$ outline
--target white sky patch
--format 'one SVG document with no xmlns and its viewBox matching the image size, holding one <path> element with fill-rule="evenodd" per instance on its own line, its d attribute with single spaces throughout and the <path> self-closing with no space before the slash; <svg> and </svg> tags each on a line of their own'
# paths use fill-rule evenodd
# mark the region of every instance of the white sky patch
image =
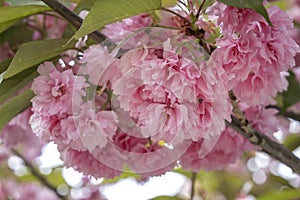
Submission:
<svg viewBox="0 0 300 200">
<path fill-rule="evenodd" d="M 107 199 L 112 200 L 128 199 L 133 200 L 145 200 L 153 198 L 157 196 L 165 195 L 170 196 L 175 195 L 179 193 L 186 182 L 186 178 L 182 175 L 177 173 L 171 172 L 166 173 L 166 174 L 159 177 L 152 177 L 148 182 L 144 183 L 139 183 L 134 179 L 127 179 L 121 180 L 115 184 L 106 186 L 101 189 L 101 192 Z"/>
</svg>

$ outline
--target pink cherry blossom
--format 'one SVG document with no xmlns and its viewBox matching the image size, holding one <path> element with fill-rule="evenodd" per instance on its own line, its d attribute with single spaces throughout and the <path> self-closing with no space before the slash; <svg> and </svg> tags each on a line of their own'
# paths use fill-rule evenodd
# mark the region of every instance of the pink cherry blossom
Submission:
<svg viewBox="0 0 300 200">
<path fill-rule="evenodd" d="M 32 100 L 33 111 L 43 113 L 47 115 L 62 115 L 65 113 L 70 113 L 72 109 L 72 104 L 78 105 L 81 101 L 81 96 L 85 95 L 83 88 L 87 86 L 83 77 L 74 75 L 71 69 L 61 72 L 56 69 L 52 63 L 47 62 L 39 66 L 38 71 L 41 75 L 33 81 L 32 89 L 36 95 Z"/>
<path fill-rule="evenodd" d="M 219 47 L 212 54 L 211 58 L 216 65 L 223 68 L 225 72 L 222 75 L 223 80 L 227 83 L 227 90 L 233 89 L 238 99 L 250 105 L 269 104 L 274 102 L 273 98 L 280 92 L 286 89 L 288 84 L 285 78 L 287 75 L 286 71 L 295 65 L 294 57 L 299 50 L 299 45 L 287 34 L 293 27 L 292 20 L 287 14 L 275 6 L 271 6 L 268 10 L 269 16 L 273 26 L 269 25 L 262 16 L 249 9 L 229 7 L 221 4 L 221 9 L 217 10 L 213 8 L 211 13 L 218 16 L 218 22 L 221 26 L 221 33 L 225 36 L 217 40 L 216 45 Z M 230 11 L 234 15 L 229 15 Z"/>
<path fill-rule="evenodd" d="M 106 146 L 108 140 L 112 140 L 113 136 L 117 129 L 117 118 L 116 114 L 112 111 L 100 111 L 96 112 L 93 108 L 90 103 L 86 103 L 81 106 L 81 110 L 78 115 L 76 112 L 74 116 L 76 131 L 84 147 L 92 152 L 96 146 L 102 149 Z"/>
<path fill-rule="evenodd" d="M 105 85 L 110 81 L 112 81 L 118 77 L 118 72 L 114 66 L 115 66 L 118 61 L 118 60 L 114 58 L 113 52 L 109 53 L 106 47 L 104 47 L 100 44 L 98 45 L 93 45 L 88 48 L 84 53 L 83 55 L 83 59 L 81 60 L 82 66 L 79 71 L 80 74 L 88 75 L 88 78 L 89 82 L 95 85 L 100 85 L 104 86 Z"/>
<path fill-rule="evenodd" d="M 99 161 L 99 159 L 96 159 L 92 154 L 87 151 L 79 151 L 72 149 L 67 149 L 62 152 L 61 153 L 61 158 L 64 162 L 67 167 L 72 167 L 76 170 L 83 173 L 85 175 L 90 176 L 90 175 L 95 177 L 96 178 L 112 178 L 121 174 L 121 171 L 116 169 L 122 169 L 122 167 L 118 165 L 118 166 L 114 168 L 110 167 Z M 111 154 L 107 151 L 104 150 L 100 152 L 103 153 L 107 153 L 106 157 L 101 159 L 110 160 L 114 160 L 118 163 L 120 158 L 115 155 L 117 154 Z"/>
<path fill-rule="evenodd" d="M 114 145 L 121 149 L 120 152 L 122 155 L 126 155 L 127 159 L 123 163 L 130 168 L 134 172 L 144 177 L 155 176 L 161 175 L 173 169 L 177 165 L 177 161 L 184 151 L 186 147 L 186 142 L 178 147 L 173 147 L 177 149 L 169 149 L 165 146 L 162 146 L 157 143 L 153 143 L 147 138 L 142 138 L 142 136 L 138 138 L 124 132 L 118 132 L 114 138 Z"/>
<path fill-rule="evenodd" d="M 125 44 L 122 47 L 126 49 L 130 49 L 138 45 L 145 44 L 149 41 L 149 37 L 143 32 L 136 32 L 141 28 L 142 28 L 150 26 L 152 22 L 152 18 L 147 14 L 142 14 L 140 15 L 128 18 L 125 19 L 120 22 L 117 22 L 106 26 L 102 32 L 110 39 L 116 43 L 120 43 L 121 41 L 126 40 Z"/>
<path fill-rule="evenodd" d="M 193 142 L 186 151 L 181 158 L 180 161 L 181 166 L 185 169 L 197 172 L 201 169 L 207 170 L 211 170 L 220 169 L 225 167 L 235 162 L 239 158 L 240 158 L 243 152 L 251 147 L 249 141 L 241 135 L 229 128 L 226 128 L 222 133 L 220 137 L 215 145 L 209 153 L 204 157 L 199 157 L 199 151 L 203 144 L 203 139 L 197 142 Z"/>
<path fill-rule="evenodd" d="M 119 69 L 123 76 L 112 84 L 113 91 L 120 103 L 120 107 L 129 113 L 132 118 L 136 120 L 138 126 L 141 126 L 142 135 L 146 138 L 150 137 L 155 141 L 163 140 L 175 144 L 186 139 L 191 139 L 196 141 L 200 138 L 207 137 L 210 135 L 218 135 L 225 128 L 224 123 L 224 118 L 228 117 L 228 106 L 226 103 L 227 93 L 221 88 L 225 88 L 211 69 L 204 63 L 199 66 L 187 58 L 179 56 L 172 48 L 171 44 L 168 41 L 164 43 L 163 49 L 157 49 L 145 48 L 132 50 L 122 56 L 120 60 Z"/>
<path fill-rule="evenodd" d="M 21 151 L 26 151 L 26 154 L 24 154 L 25 158 L 29 161 L 30 161 L 34 159 L 41 154 L 41 150 L 44 144 L 33 132 L 29 124 L 29 119 L 32 113 L 30 108 L 28 108 L 28 109 L 21 113 L 15 117 L 1 130 L 0 135 L 0 140 L 3 145 L 7 148 L 20 148 L 23 150 Z"/>
</svg>

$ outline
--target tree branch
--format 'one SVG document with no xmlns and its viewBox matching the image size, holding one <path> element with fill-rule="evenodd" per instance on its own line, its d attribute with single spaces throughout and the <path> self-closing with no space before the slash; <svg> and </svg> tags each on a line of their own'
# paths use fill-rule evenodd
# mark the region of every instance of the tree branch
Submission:
<svg viewBox="0 0 300 200">
<path fill-rule="evenodd" d="M 40 183 L 48 188 L 52 191 L 62 200 L 67 200 L 65 196 L 60 195 L 57 191 L 55 186 L 54 186 L 50 183 L 49 183 L 47 179 L 38 172 L 31 164 L 31 163 L 26 160 L 19 152 L 14 149 L 11 149 L 11 150 L 14 154 L 22 159 L 23 159 L 24 162 L 26 166 L 34 177 L 36 177 Z"/>
<path fill-rule="evenodd" d="M 296 173 L 300 174 L 300 159 L 296 156 L 288 149 L 283 145 L 279 143 L 274 141 L 264 134 L 260 132 L 253 129 L 246 118 L 244 114 L 240 109 L 236 101 L 236 97 L 234 95 L 232 91 L 230 91 L 229 94 L 233 107 L 233 111 L 236 116 L 231 116 L 233 122 L 226 121 L 227 126 L 232 128 L 242 135 L 249 139 L 249 141 L 253 144 L 260 146 L 264 152 L 265 152 L 276 159 L 290 167 Z"/>
<path fill-rule="evenodd" d="M 197 174 L 198 173 L 192 172 L 191 183 L 191 188 L 190 199 L 193 200 L 195 193 L 195 186 Z"/>
<path fill-rule="evenodd" d="M 66 20 L 77 30 L 79 29 L 83 21 L 81 18 L 68 8 L 58 1 L 56 0 L 41 0 L 55 11 L 58 13 Z M 95 42 L 100 43 L 108 38 L 105 35 L 98 31 L 95 31 L 89 34 L 90 39 L 91 37 Z"/>
</svg>

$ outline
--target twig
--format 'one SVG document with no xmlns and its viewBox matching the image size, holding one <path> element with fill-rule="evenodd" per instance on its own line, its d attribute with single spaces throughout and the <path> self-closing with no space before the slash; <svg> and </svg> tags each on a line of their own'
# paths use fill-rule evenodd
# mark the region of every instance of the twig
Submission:
<svg viewBox="0 0 300 200">
<path fill-rule="evenodd" d="M 266 108 L 273 108 L 278 110 L 279 112 L 278 116 L 279 115 L 281 115 L 286 117 L 289 118 L 299 121 L 300 121 L 300 114 L 295 113 L 291 111 L 281 111 L 283 110 L 279 107 L 275 105 L 268 105 L 270 106 L 266 106 Z"/>
<path fill-rule="evenodd" d="M 192 173 L 191 182 L 192 183 L 191 188 L 190 199 L 193 200 L 195 193 L 195 185 L 196 181 L 197 173 L 194 172 Z"/>
<path fill-rule="evenodd" d="M 264 152 L 265 152 L 276 159 L 290 167 L 296 173 L 300 174 L 300 159 L 297 157 L 288 149 L 283 145 L 274 141 L 264 134 L 260 132 L 253 129 L 246 118 L 244 114 L 240 109 L 236 101 L 236 97 L 234 95 L 232 91 L 231 90 L 229 94 L 230 96 L 231 102 L 233 106 L 233 111 L 235 115 L 236 116 L 231 116 L 232 120 L 232 122 L 231 123 L 227 121 L 226 122 L 227 126 L 231 127 L 239 133 L 248 138 L 251 143 L 260 146 Z"/>
<path fill-rule="evenodd" d="M 83 21 L 81 18 L 68 8 L 58 1 L 56 0 L 41 0 L 55 11 L 58 13 L 66 20 L 77 30 L 79 29 Z M 100 43 L 108 38 L 105 35 L 98 31 L 95 31 L 89 34 L 89 35 L 95 42 Z"/>
<path fill-rule="evenodd" d="M 58 193 L 55 186 L 54 186 L 50 183 L 49 183 L 47 179 L 43 176 L 33 167 L 31 163 L 24 158 L 19 152 L 14 149 L 11 149 L 12 152 L 23 160 L 26 166 L 30 171 L 33 176 L 37 178 L 40 183 L 48 188 L 52 191 L 62 200 L 66 200 L 68 199 L 64 196 Z"/>
<path fill-rule="evenodd" d="M 197 21 L 201 13 L 201 11 L 205 3 L 205 0 L 202 0 L 202 2 L 198 10 L 196 16 Z"/>
</svg>

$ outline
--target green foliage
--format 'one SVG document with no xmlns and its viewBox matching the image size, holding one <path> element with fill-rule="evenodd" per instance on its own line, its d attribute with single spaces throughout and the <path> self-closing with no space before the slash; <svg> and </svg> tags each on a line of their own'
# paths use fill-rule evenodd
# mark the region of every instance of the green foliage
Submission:
<svg viewBox="0 0 300 200">
<path fill-rule="evenodd" d="M 143 0 L 145 1 L 137 0 L 102 0 L 96 2 L 90 11 L 89 15 L 85 19 L 82 25 L 78 31 L 77 31 L 73 37 L 74 39 L 78 39 L 98 29 L 102 29 L 105 25 L 113 23 L 129 17 L 143 13 L 152 11 L 158 9 L 162 7 L 160 0 Z"/>
<path fill-rule="evenodd" d="M 294 73 L 290 71 L 290 76 L 286 79 L 288 79 L 289 85 L 287 91 L 281 93 L 282 97 L 282 112 L 284 113 L 288 107 L 289 108 L 292 105 L 300 101 L 300 84 L 296 78 L 295 74 Z"/>
<path fill-rule="evenodd" d="M 79 0 L 79 1 L 75 9 L 74 10 L 75 13 L 78 13 L 82 10 L 90 10 L 93 6 L 98 0 Z"/>
<path fill-rule="evenodd" d="M 36 71 L 36 68 L 31 68 L 8 79 L 5 79 L 0 85 L 0 95 L 1 93 L 0 100 L 0 105 L 3 103 L 18 92 L 19 90 L 23 88 L 31 82 L 38 74 Z"/>
<path fill-rule="evenodd" d="M 0 34 L 0 45 L 6 42 L 8 42 L 10 46 L 12 49 L 16 49 L 18 48 L 20 44 L 25 43 L 32 40 L 32 36 L 34 31 L 25 23 L 21 21 L 19 21 L 11 27 L 6 30 Z"/>
<path fill-rule="evenodd" d="M 298 134 L 289 134 L 283 143 L 288 149 L 293 151 L 294 150 L 300 146 L 300 135 Z"/>
<path fill-rule="evenodd" d="M 24 5 L 40 5 L 44 3 L 39 0 L 7 0 L 5 1 L 11 5 L 17 6 Z"/>
<path fill-rule="evenodd" d="M 55 39 L 51 40 L 46 40 L 29 42 L 22 45 L 18 50 L 7 70 L 4 76 L 4 80 L 5 79 L 9 78 L 25 70 L 35 66 L 47 60 L 53 59 L 61 53 L 74 47 L 74 43 L 70 43 L 67 45 L 63 45 L 68 41 L 65 39 Z"/>
<path fill-rule="evenodd" d="M 263 0 L 218 0 L 226 5 L 233 6 L 241 8 L 249 8 L 253 9 L 258 13 L 262 15 L 271 26 L 271 22 L 270 20 L 267 12 L 264 6 L 263 5 Z"/>
<path fill-rule="evenodd" d="M 25 17 L 27 17 L 35 14 L 40 13 L 51 10 L 49 7 L 36 5 L 26 5 L 24 6 L 15 6 L 1 7 L 0 10 L 0 33 L 2 32 L 13 25 L 19 20 Z"/>
<path fill-rule="evenodd" d="M 286 190 L 278 191 L 274 191 L 266 193 L 257 198 L 257 200 L 294 200 L 299 199 L 300 195 L 300 190 L 298 189 L 288 189 Z"/>
<path fill-rule="evenodd" d="M 177 1 L 178 0 L 162 0 L 162 6 L 165 7 L 171 7 L 176 5 Z"/>
<path fill-rule="evenodd" d="M 30 106 L 31 102 L 30 101 L 33 97 L 34 95 L 32 91 L 30 90 L 26 90 L 26 91 L 15 97 L 11 99 L 0 106 L 0 117 L 1 115 L 0 122 L 0 132 L 4 126 L 15 116 Z"/>
</svg>

